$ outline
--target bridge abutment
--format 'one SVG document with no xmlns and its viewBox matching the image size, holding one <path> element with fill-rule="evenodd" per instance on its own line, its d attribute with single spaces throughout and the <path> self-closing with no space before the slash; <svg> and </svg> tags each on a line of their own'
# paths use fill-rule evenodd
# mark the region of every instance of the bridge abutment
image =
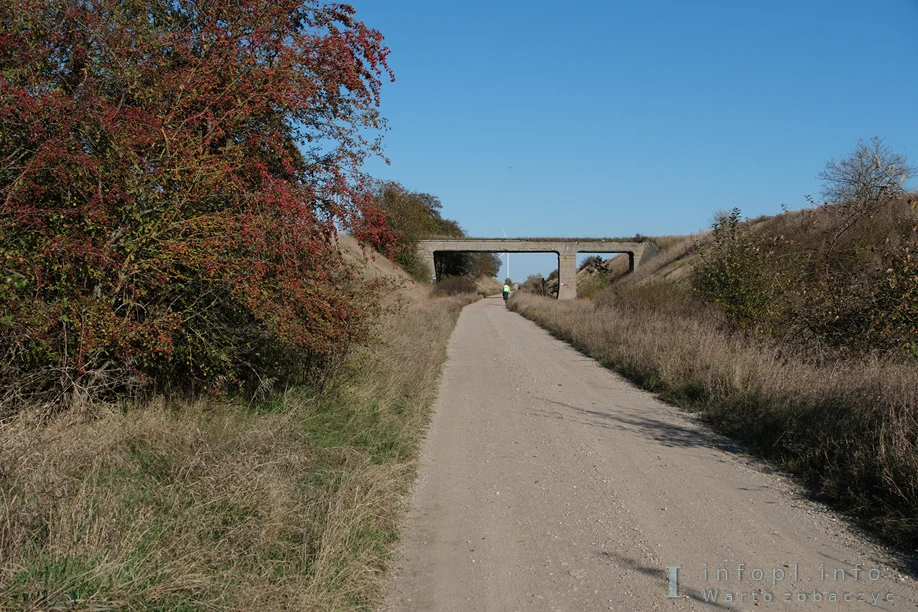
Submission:
<svg viewBox="0 0 918 612">
<path fill-rule="evenodd" d="M 422 246 L 418 246 L 418 254 L 425 266 L 429 269 L 431 281 L 433 283 L 437 281 L 436 272 L 434 251 Z"/>
</svg>

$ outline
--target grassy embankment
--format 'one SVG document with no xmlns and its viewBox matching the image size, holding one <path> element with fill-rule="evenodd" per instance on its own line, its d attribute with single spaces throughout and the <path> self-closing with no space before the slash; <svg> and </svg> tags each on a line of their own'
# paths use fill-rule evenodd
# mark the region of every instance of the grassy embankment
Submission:
<svg viewBox="0 0 918 612">
<path fill-rule="evenodd" d="M 700 412 L 715 429 L 744 441 L 753 452 L 770 458 L 803 479 L 820 498 L 836 502 L 893 543 L 914 548 L 918 543 L 918 370 L 913 359 L 838 350 L 826 352 L 814 351 L 814 344 L 796 344 L 788 339 L 741 331 L 729 324 L 718 310 L 700 302 L 687 281 L 699 246 L 691 237 L 660 239 L 661 255 L 630 278 L 623 278 L 591 300 L 559 301 L 518 292 L 510 301 L 510 307 L 599 361 L 684 409 Z M 815 232 L 811 216 L 792 213 L 749 224 L 767 234 L 789 235 Z M 877 233 L 877 226 L 851 236 L 852 241 Z M 801 252 L 810 250 L 805 240 L 800 240 Z M 793 278 L 795 269 L 782 269 Z"/>
<path fill-rule="evenodd" d="M 399 498 L 411 480 L 417 445 L 434 395 L 437 370 L 445 358 L 445 344 L 462 307 L 478 296 L 415 299 L 380 324 L 380 342 L 351 356 L 343 372 L 322 395 L 295 389 L 258 405 L 203 400 L 190 404 L 155 401 L 151 405 L 114 410 L 75 411 L 49 418 L 25 412 L 0 427 L 0 610 L 128 609 L 159 610 L 342 610 L 367 608 L 375 597 L 375 583 L 396 533 Z"/>
</svg>

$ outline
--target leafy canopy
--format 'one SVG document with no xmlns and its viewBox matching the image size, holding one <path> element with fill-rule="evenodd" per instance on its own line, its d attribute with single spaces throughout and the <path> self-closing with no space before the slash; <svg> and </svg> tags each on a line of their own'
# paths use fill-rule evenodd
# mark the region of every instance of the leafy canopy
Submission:
<svg viewBox="0 0 918 612">
<path fill-rule="evenodd" d="M 396 262 L 404 269 L 423 282 L 429 281 L 434 271 L 438 278 L 467 275 L 476 276 L 496 276 L 501 266 L 499 256 L 491 253 L 439 253 L 435 263 L 437 271 L 426 270 L 427 264 L 418 257 L 416 251 L 419 240 L 434 238 L 460 238 L 465 236 L 465 232 L 457 222 L 441 216 L 442 204 L 439 198 L 430 194 L 410 191 L 399 183 L 390 181 L 376 181 L 372 187 L 373 205 L 383 218 L 378 225 L 392 230 L 384 239 L 377 233 L 363 232 L 374 237 L 366 239 Z"/>
<path fill-rule="evenodd" d="M 373 288 L 355 284 L 335 245 L 336 228 L 354 226 L 368 208 L 358 169 L 365 156 L 379 152 L 379 142 L 365 136 L 384 127 L 377 111 L 382 80 L 391 76 L 382 35 L 356 19 L 351 6 L 307 0 L 18 0 L 0 4 L 0 303 L 2 318 L 0 381 L 7 402 L 36 392 L 60 396 L 113 394 L 148 385 L 220 388 L 302 380 L 353 342 L 363 339 L 377 299 Z"/>
</svg>

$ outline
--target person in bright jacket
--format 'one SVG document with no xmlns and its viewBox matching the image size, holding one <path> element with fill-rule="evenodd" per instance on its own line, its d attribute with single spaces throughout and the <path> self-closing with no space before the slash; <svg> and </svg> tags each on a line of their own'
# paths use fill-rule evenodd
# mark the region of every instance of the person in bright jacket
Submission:
<svg viewBox="0 0 918 612">
<path fill-rule="evenodd" d="M 507 300 L 510 294 L 510 288 L 509 284 L 504 284 L 502 293 L 504 301 L 508 301 Z"/>
</svg>

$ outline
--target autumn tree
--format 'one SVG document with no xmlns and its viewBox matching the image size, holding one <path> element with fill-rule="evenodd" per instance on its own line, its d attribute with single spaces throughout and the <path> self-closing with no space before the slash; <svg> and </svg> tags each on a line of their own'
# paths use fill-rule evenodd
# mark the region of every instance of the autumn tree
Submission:
<svg viewBox="0 0 918 612">
<path fill-rule="evenodd" d="M 377 300 L 373 287 L 357 285 L 336 248 L 336 228 L 355 226 L 369 209 L 358 171 L 362 159 L 379 151 L 379 143 L 365 136 L 383 126 L 377 112 L 381 82 L 391 76 L 382 35 L 356 19 L 352 7 L 313 0 L 19 0 L 0 4 L 0 352 L 0 383 L 6 403 L 25 397 L 105 397 L 147 387 L 263 389 L 270 384 L 305 381 L 349 345 L 364 338 Z M 365 230 L 386 233 L 379 218 Z"/>
<path fill-rule="evenodd" d="M 384 213 L 384 226 L 391 228 L 390 241 L 378 240 L 373 244 L 379 249 L 390 254 L 391 258 L 403 268 L 420 280 L 428 281 L 434 271 L 439 278 L 451 276 L 495 276 L 500 269 L 500 261 L 497 255 L 490 253 L 439 253 L 435 263 L 437 269 L 433 271 L 424 269 L 425 264 L 417 255 L 418 240 L 433 238 L 460 238 L 465 236 L 465 232 L 457 222 L 441 216 L 442 204 L 438 197 L 427 193 L 412 192 L 397 182 L 378 180 L 371 190 L 373 197 L 373 205 Z"/>
</svg>

